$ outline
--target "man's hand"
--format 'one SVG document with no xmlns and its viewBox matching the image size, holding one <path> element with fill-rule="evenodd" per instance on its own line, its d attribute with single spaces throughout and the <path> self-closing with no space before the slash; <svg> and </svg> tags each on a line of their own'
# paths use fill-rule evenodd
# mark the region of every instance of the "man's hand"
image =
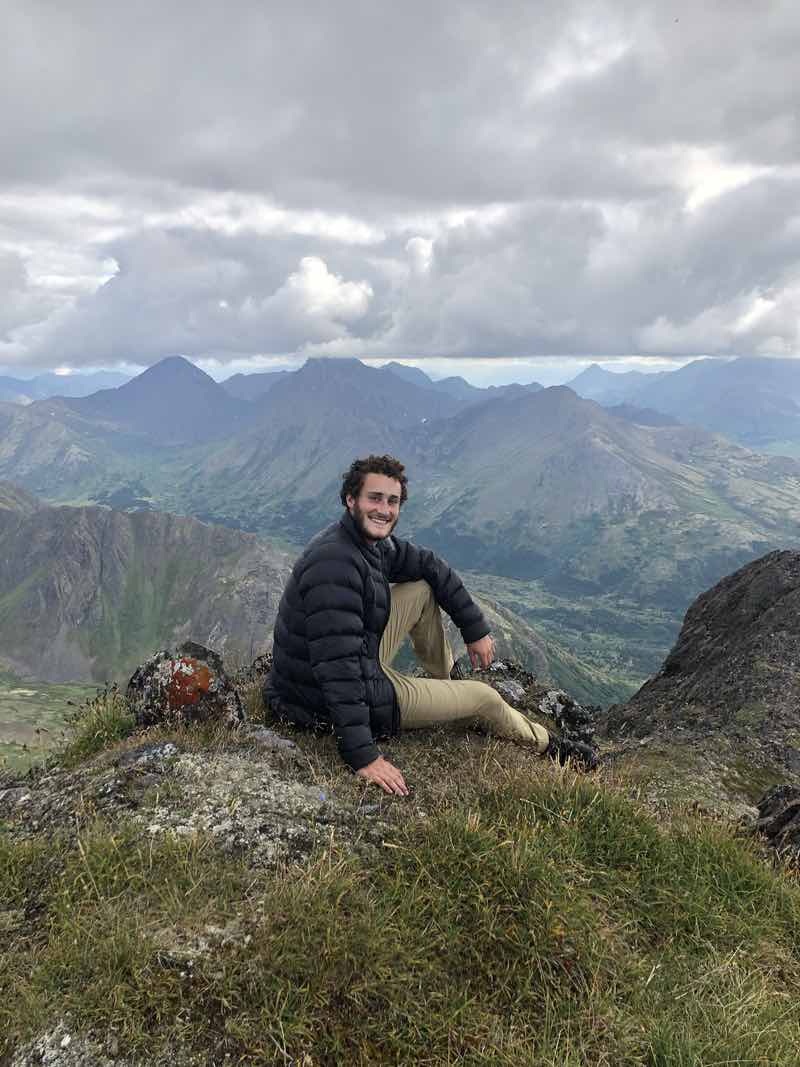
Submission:
<svg viewBox="0 0 800 1067">
<path fill-rule="evenodd" d="M 494 659 L 495 653 L 495 645 L 494 640 L 491 635 L 487 635 L 477 641 L 471 643 L 466 646 L 467 650 L 473 670 L 480 668 L 485 670 L 490 666 Z"/>
<path fill-rule="evenodd" d="M 364 778 L 368 781 L 378 785 L 386 792 L 402 796 L 409 796 L 409 790 L 400 771 L 386 759 L 381 756 L 356 772 L 358 776 Z"/>
</svg>

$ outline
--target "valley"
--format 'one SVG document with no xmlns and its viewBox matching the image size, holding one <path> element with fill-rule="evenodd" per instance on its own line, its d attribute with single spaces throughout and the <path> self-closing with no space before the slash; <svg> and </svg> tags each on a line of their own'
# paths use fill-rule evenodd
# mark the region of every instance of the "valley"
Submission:
<svg viewBox="0 0 800 1067">
<path fill-rule="evenodd" d="M 644 681 L 658 669 L 679 628 L 682 617 L 680 613 L 608 595 L 559 596 L 549 591 L 542 582 L 464 571 L 463 576 L 469 588 L 484 596 L 492 598 L 521 618 L 547 639 L 567 650 L 586 669 L 607 680 L 605 692 L 601 684 L 585 699 L 602 705 L 627 699 Z M 570 679 L 566 676 L 562 686 L 571 693 Z"/>
<path fill-rule="evenodd" d="M 67 728 L 67 720 L 77 707 L 96 693 L 96 687 L 77 683 L 57 684 L 21 679 L 8 672 L 0 671 L 0 769 L 23 770 L 35 763 L 43 761 L 51 750 L 60 744 Z"/>
</svg>

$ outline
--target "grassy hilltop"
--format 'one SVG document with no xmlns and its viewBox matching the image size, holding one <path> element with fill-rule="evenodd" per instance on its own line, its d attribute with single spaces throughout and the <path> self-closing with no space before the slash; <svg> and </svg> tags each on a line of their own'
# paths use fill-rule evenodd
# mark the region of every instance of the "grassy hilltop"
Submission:
<svg viewBox="0 0 800 1067">
<path fill-rule="evenodd" d="M 794 876 L 775 870 L 741 829 L 676 808 L 653 813 L 639 800 L 639 785 L 605 771 L 585 779 L 535 759 L 519 747 L 471 734 L 429 732 L 406 735 L 390 752 L 415 789 L 410 800 L 389 800 L 343 772 L 330 737 L 294 736 L 300 747 L 289 759 L 242 741 L 184 730 L 119 740 L 93 757 L 88 749 L 131 729 L 123 708 L 94 704 L 68 761 L 80 787 L 80 817 L 34 827 L 18 814 L 0 827 L 0 1064 L 11 1063 L 12 1050 L 64 1020 L 76 1049 L 87 1038 L 116 1063 L 181 1064 L 532 1064 L 544 1067 L 685 1067 L 715 1064 L 794 1067 L 800 1040 L 800 889 Z M 257 849 L 225 846 L 272 774 L 284 773 L 322 799 L 315 847 L 274 864 L 256 863 Z M 170 817 L 189 819 L 206 776 L 220 800 L 221 821 L 206 832 L 166 832 Z M 143 750 L 171 740 L 177 748 L 158 774 L 128 771 Z M 125 793 L 118 809 L 103 808 L 111 780 Z M 179 768 L 202 765 L 201 779 L 181 777 Z M 225 789 L 214 776 L 227 767 Z"/>
</svg>

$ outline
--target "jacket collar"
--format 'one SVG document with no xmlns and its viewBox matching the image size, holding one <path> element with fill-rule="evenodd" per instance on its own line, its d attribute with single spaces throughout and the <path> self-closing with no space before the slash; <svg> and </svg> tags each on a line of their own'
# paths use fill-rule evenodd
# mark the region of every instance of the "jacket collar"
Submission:
<svg viewBox="0 0 800 1067">
<path fill-rule="evenodd" d="M 380 542 L 375 542 L 369 541 L 364 537 L 349 511 L 345 509 L 340 524 L 350 537 L 357 545 L 363 553 L 368 553 L 376 557 L 381 557 Z"/>
</svg>

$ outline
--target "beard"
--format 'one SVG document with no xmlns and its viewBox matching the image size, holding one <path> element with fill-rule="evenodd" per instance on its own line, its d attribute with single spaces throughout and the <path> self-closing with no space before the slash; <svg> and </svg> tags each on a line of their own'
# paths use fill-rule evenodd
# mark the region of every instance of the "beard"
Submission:
<svg viewBox="0 0 800 1067">
<path fill-rule="evenodd" d="M 366 540 L 373 542 L 383 539 L 391 534 L 396 526 L 399 517 L 381 526 L 379 532 L 369 528 L 369 511 L 376 512 L 376 508 L 362 509 L 356 501 L 354 503 L 350 512 L 359 531 Z"/>
</svg>

